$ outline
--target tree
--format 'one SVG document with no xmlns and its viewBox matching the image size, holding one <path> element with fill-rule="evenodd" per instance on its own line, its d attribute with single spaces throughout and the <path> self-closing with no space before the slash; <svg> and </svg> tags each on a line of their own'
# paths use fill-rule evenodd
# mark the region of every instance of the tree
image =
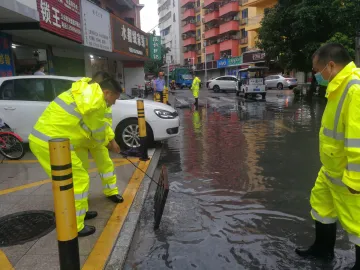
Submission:
<svg viewBox="0 0 360 270">
<path fill-rule="evenodd" d="M 280 0 L 273 8 L 266 10 L 259 32 L 257 46 L 266 52 L 268 60 L 277 60 L 280 66 L 284 69 L 295 69 L 303 71 L 311 71 L 311 59 L 313 54 L 323 43 L 332 42 L 339 42 L 349 49 L 350 54 L 354 56 L 355 39 L 356 29 L 359 25 L 360 0 Z"/>
</svg>

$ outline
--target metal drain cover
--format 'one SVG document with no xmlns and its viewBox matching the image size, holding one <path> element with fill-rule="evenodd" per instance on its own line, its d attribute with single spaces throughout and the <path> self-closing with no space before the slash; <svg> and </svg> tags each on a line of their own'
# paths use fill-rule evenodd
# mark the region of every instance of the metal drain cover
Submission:
<svg viewBox="0 0 360 270">
<path fill-rule="evenodd" d="M 27 211 L 23 212 L 20 212 L 5 216 L 0 218 L 0 247 L 5 247 L 22 244 L 39 238 L 47 234 L 52 231 L 55 227 L 55 216 L 53 212 L 49 211 Z"/>
</svg>

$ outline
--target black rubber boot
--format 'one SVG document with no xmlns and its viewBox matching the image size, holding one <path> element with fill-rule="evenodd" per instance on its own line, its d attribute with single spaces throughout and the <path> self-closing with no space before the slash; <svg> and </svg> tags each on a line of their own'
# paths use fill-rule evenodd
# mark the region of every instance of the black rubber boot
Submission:
<svg viewBox="0 0 360 270">
<path fill-rule="evenodd" d="M 107 198 L 115 203 L 122 203 L 124 200 L 122 196 L 118 194 L 115 194 L 117 195 L 113 195 L 108 197 Z"/>
<path fill-rule="evenodd" d="M 96 229 L 94 226 L 87 225 L 86 224 L 82 230 L 78 232 L 78 237 L 85 237 L 91 235 L 95 233 Z"/>
<path fill-rule="evenodd" d="M 354 267 L 353 266 L 352 270 L 360 270 L 360 248 L 359 246 L 355 246 L 356 250 L 355 253 L 356 251 L 355 255 L 356 253 L 356 261 Z"/>
<path fill-rule="evenodd" d="M 327 260 L 332 260 L 334 257 L 334 249 L 336 238 L 336 223 L 328 224 L 323 224 L 317 221 L 315 223 L 315 229 L 316 235 L 314 244 L 310 247 L 306 249 L 302 249 L 298 248 L 295 251 L 299 256 L 304 257 L 314 257 Z"/>
<path fill-rule="evenodd" d="M 93 218 L 97 217 L 98 213 L 95 211 L 87 211 L 84 219 L 87 220 L 93 219 Z"/>
</svg>

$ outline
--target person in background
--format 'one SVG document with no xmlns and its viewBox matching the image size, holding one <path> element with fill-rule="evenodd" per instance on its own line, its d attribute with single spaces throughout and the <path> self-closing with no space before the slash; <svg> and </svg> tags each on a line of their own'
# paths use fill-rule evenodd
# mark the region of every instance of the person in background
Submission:
<svg viewBox="0 0 360 270">
<path fill-rule="evenodd" d="M 154 82 L 154 94 L 158 93 L 159 95 L 160 93 L 160 99 L 162 103 L 163 99 L 163 93 L 165 85 L 164 72 L 159 72 L 159 76 Z"/>
<path fill-rule="evenodd" d="M 322 85 L 327 87 L 326 92 L 327 104 L 322 118 L 319 136 L 321 168 L 310 196 L 311 215 L 315 223 L 315 241 L 310 247 L 303 249 L 298 247 L 295 251 L 300 257 L 315 257 L 330 260 L 334 258 L 334 248 L 336 240 L 337 226 L 337 219 L 348 234 L 350 242 L 355 245 L 356 255 L 356 261 L 353 270 L 360 270 L 360 72 L 344 47 L 336 43 L 328 43 L 319 48 L 313 56 L 313 68 L 317 82 Z"/>
<path fill-rule="evenodd" d="M 197 111 L 198 109 L 198 99 L 200 87 L 201 81 L 195 74 L 196 73 L 193 73 L 193 77 L 194 77 L 191 88 L 192 93 L 195 99 L 195 103 L 194 104 Z"/>
<path fill-rule="evenodd" d="M 116 101 L 120 96 L 122 89 L 119 83 L 108 75 L 102 74 L 97 74 L 92 78 L 85 78 L 73 83 L 71 88 L 61 94 L 52 102 L 48 106 L 38 120 L 29 136 L 29 140 L 30 148 L 47 174 L 51 177 L 51 166 L 49 158 L 49 150 L 48 141 L 55 138 L 69 138 L 71 145 L 71 157 L 76 213 L 77 227 L 79 238 L 93 234 L 96 230 L 94 226 L 85 225 L 83 220 L 94 219 L 97 215 L 97 211 L 88 211 L 88 200 L 90 181 L 89 175 L 87 170 L 88 156 L 89 149 L 96 151 L 94 158 L 99 169 L 104 186 L 104 192 L 112 202 L 122 202 L 122 197 L 118 195 L 112 162 L 108 160 L 109 156 L 108 151 L 105 147 L 114 152 L 119 154 L 120 149 L 114 139 L 113 131 L 109 127 L 110 120 L 106 120 L 109 109 Z"/>
<path fill-rule="evenodd" d="M 35 70 L 34 75 L 47 75 L 43 72 L 45 71 L 45 67 L 43 63 L 42 65 L 41 63 L 37 65 L 36 68 L 36 72 Z"/>
</svg>

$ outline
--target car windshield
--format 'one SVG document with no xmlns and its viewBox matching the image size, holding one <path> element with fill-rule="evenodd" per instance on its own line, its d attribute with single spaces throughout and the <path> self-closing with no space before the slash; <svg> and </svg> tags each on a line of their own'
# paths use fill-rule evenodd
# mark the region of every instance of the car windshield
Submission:
<svg viewBox="0 0 360 270">
<path fill-rule="evenodd" d="M 185 80 L 189 80 L 193 79 L 193 76 L 190 74 L 186 74 L 182 75 L 182 78 Z"/>
<path fill-rule="evenodd" d="M 124 93 L 121 93 L 119 99 L 120 100 L 129 100 L 134 99 L 134 97 Z"/>
</svg>

